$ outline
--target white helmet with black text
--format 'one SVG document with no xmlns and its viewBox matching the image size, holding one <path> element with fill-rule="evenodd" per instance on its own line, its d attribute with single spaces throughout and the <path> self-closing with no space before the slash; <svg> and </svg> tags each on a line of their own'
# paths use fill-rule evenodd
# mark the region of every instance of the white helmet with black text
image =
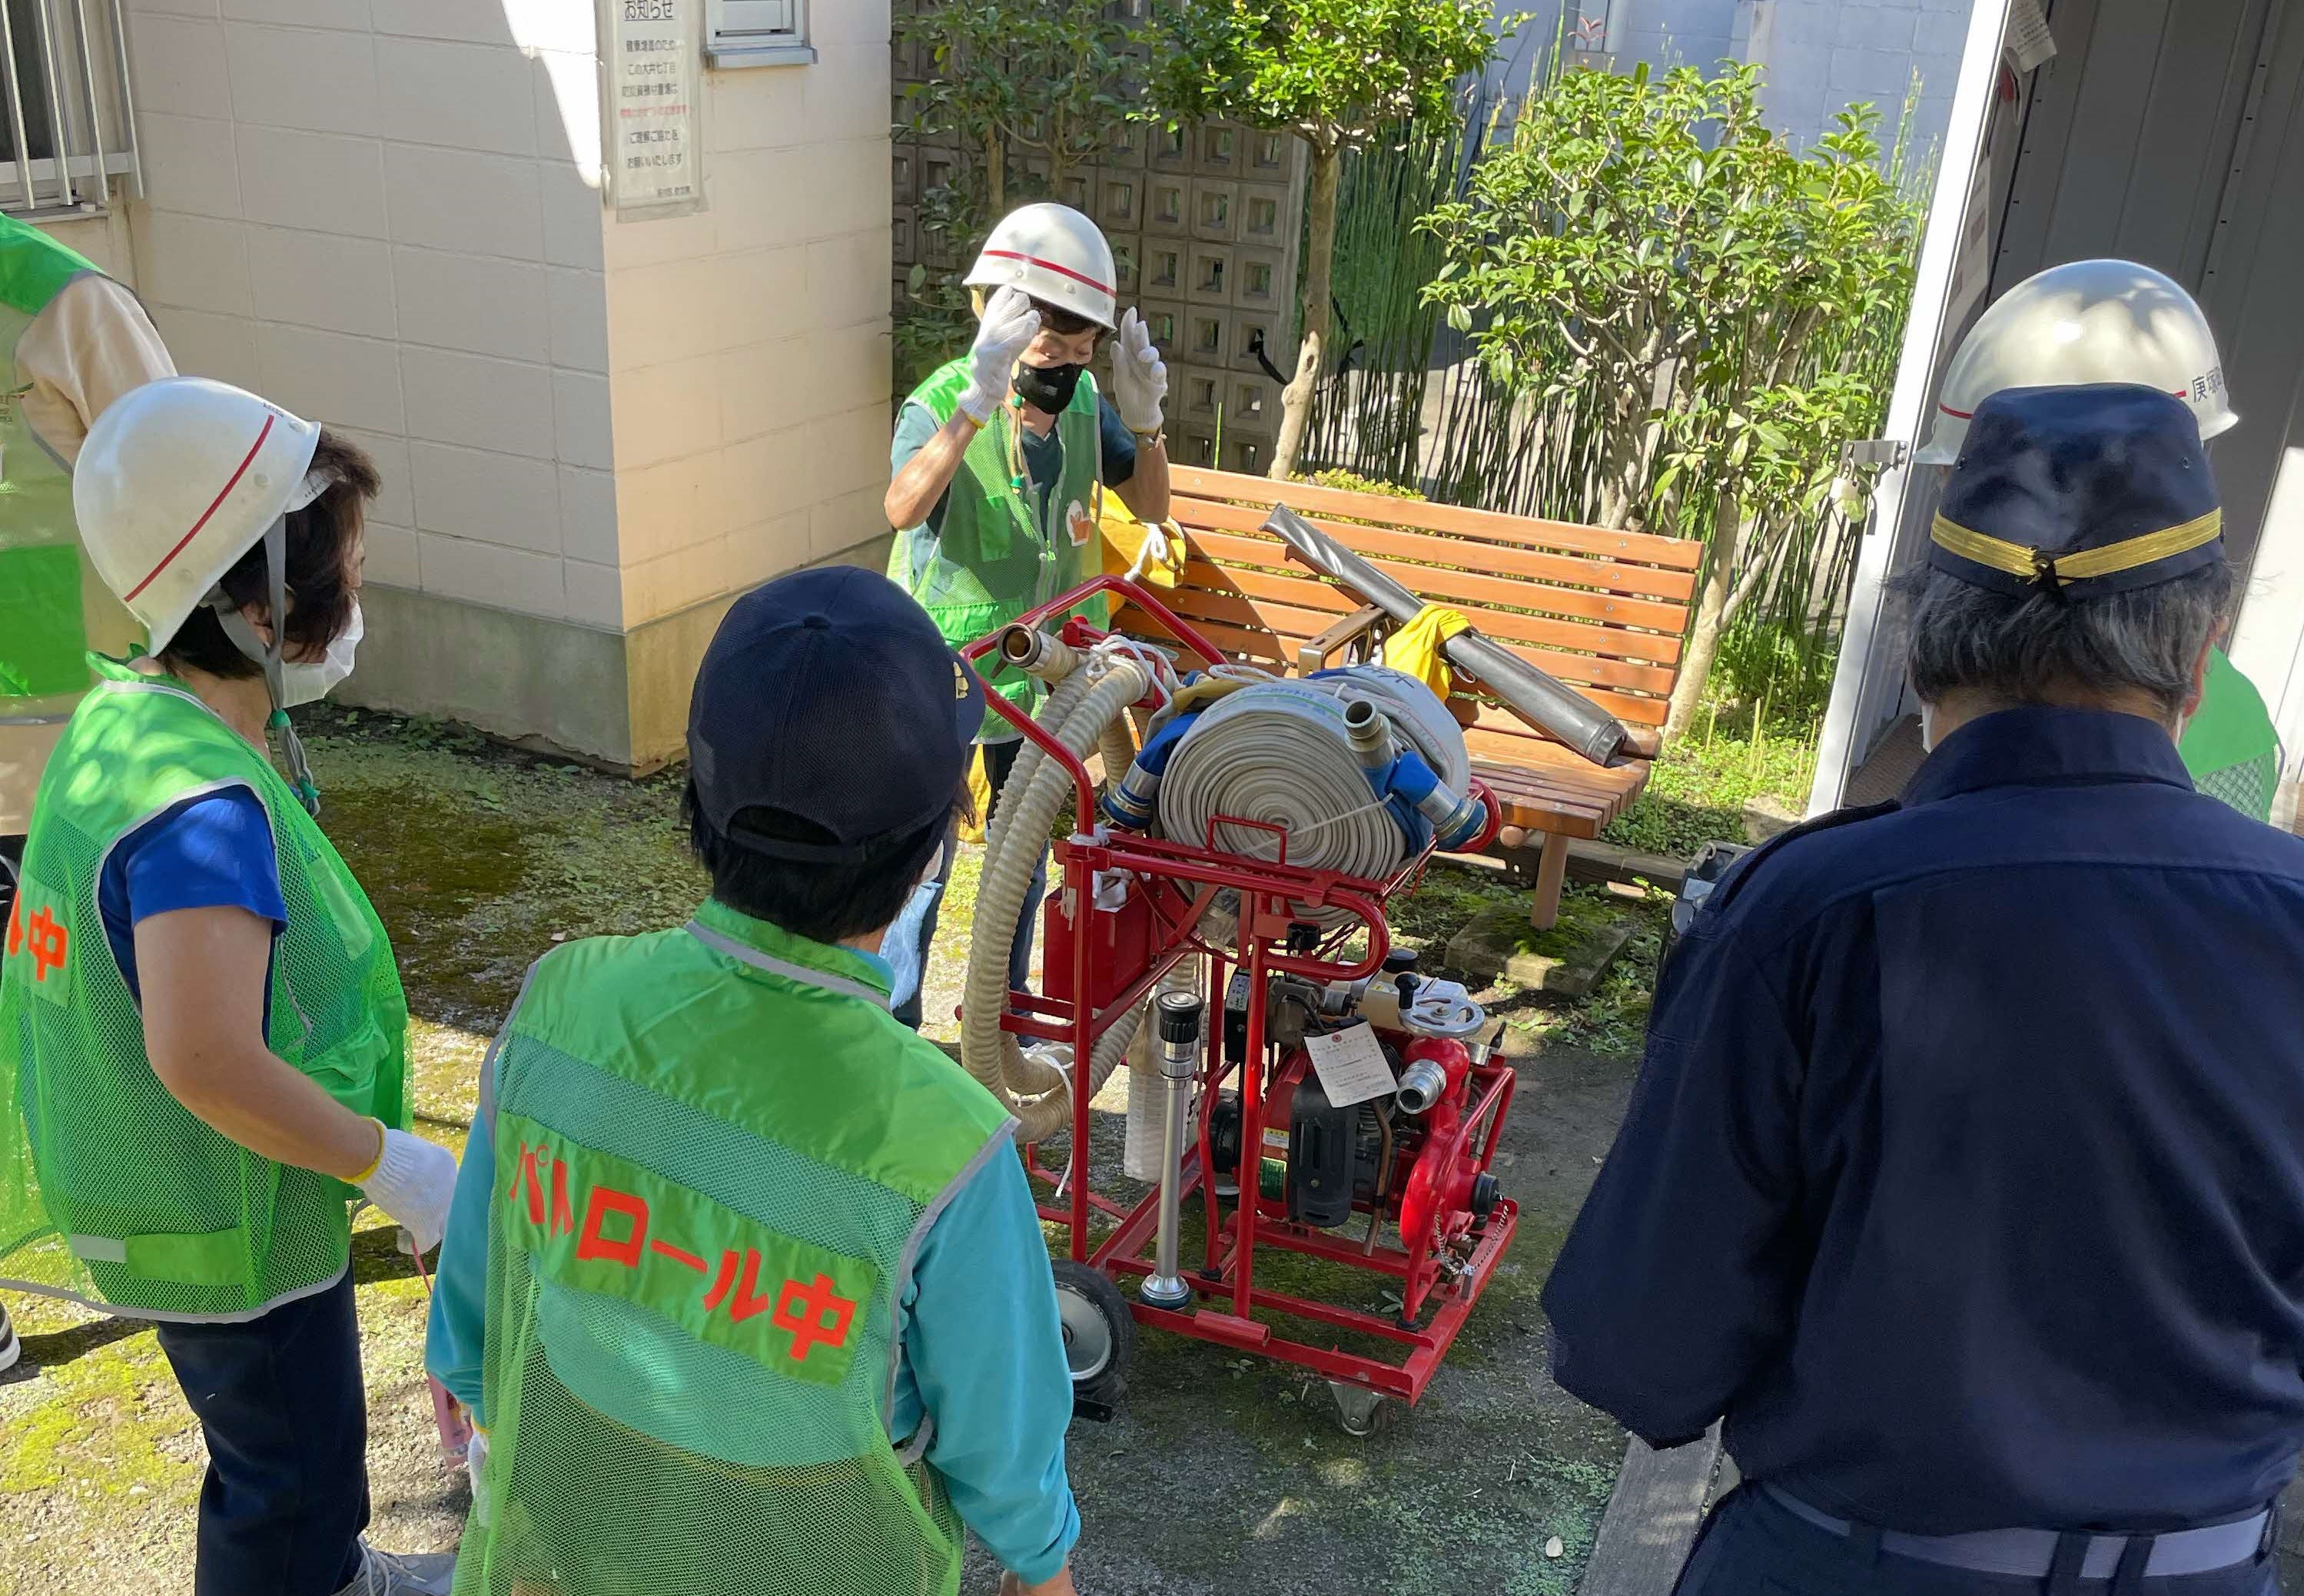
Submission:
<svg viewBox="0 0 2304 1596">
<path fill-rule="evenodd" d="M 2235 426 L 2215 340 L 2200 307 L 2181 286 L 2157 270 L 2126 260 L 2090 259 L 2047 268 L 2008 290 L 1983 313 L 1952 357 L 1927 445 L 1915 458 L 1919 465 L 1954 464 L 1978 404 L 1991 394 L 2006 388 L 2126 383 L 2152 386 L 2184 401 L 2195 414 L 2204 442 Z"/>
</svg>

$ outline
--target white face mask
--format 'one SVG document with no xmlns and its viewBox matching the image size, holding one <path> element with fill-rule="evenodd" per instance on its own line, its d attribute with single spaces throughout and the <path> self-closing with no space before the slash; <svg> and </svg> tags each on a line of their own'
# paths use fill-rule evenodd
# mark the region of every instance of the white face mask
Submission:
<svg viewBox="0 0 2304 1596">
<path fill-rule="evenodd" d="M 312 663 L 283 662 L 284 708 L 316 702 L 327 695 L 353 671 L 356 648 L 364 635 L 364 618 L 355 597 L 351 619 L 343 633 L 329 645 L 323 660 Z"/>
<path fill-rule="evenodd" d="M 1933 752 L 1936 743 L 1934 729 L 1934 712 L 1932 706 L 1923 702 L 1920 710 L 1920 734 L 1924 754 Z"/>
</svg>

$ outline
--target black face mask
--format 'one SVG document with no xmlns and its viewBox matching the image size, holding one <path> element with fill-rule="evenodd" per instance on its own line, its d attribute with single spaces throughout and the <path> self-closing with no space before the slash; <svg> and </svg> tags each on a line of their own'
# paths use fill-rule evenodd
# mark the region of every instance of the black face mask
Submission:
<svg viewBox="0 0 2304 1596">
<path fill-rule="evenodd" d="M 1067 365 L 1047 367 L 1019 367 L 1013 384 L 1016 393 L 1025 403 L 1048 415 L 1060 415 L 1070 406 L 1085 367 L 1081 365 Z"/>
</svg>

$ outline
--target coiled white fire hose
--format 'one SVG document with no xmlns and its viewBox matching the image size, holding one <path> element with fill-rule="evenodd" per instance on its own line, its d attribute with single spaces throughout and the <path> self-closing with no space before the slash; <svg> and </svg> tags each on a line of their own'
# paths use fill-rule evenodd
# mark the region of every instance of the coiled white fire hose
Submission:
<svg viewBox="0 0 2304 1596">
<path fill-rule="evenodd" d="M 1378 667 L 1360 667 L 1328 677 L 1258 682 L 1208 706 L 1169 756 L 1156 792 L 1160 832 L 1172 840 L 1204 845 L 1217 815 L 1261 823 L 1285 831 L 1287 864 L 1379 880 L 1405 860 L 1410 845 L 1354 750 L 1345 719 L 1354 701 L 1368 700 L 1387 722 L 1390 740 L 1415 750 L 1453 795 L 1465 793 L 1470 768 L 1461 730 L 1430 690 L 1412 678 Z M 1268 860 L 1280 858 L 1281 838 L 1258 827 L 1216 825 L 1216 843 L 1227 851 Z M 1331 928 L 1351 916 L 1347 910 L 1306 910 L 1306 918 Z"/>
<path fill-rule="evenodd" d="M 1115 1021 L 1099 1040 L 1084 1068 L 1075 1060 L 1069 1080 L 1062 1069 L 1024 1052 L 1016 1037 L 1000 1026 L 1007 998 L 1007 973 L 1018 916 L 1054 824 L 1072 797 L 1071 773 L 1029 741 L 996 800 L 977 900 L 964 995 L 961 1046 L 963 1066 L 1019 1118 L 1019 1139 L 1030 1144 L 1072 1126 L 1072 1090 L 1095 1094 L 1125 1056 L 1144 1015 L 1142 1005 Z M 1124 771 L 1132 753 L 1125 721 L 1125 709 L 1152 690 L 1155 671 L 1143 658 L 1119 650 L 1097 650 L 1085 656 L 1045 637 L 1029 663 L 1012 653 L 1007 658 L 1055 685 L 1038 721 L 1077 756 L 1102 746 L 1108 767 Z"/>
</svg>

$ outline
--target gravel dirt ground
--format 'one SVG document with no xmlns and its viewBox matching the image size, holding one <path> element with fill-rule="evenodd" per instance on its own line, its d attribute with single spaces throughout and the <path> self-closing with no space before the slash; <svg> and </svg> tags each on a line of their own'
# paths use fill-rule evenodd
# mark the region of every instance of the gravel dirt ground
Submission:
<svg viewBox="0 0 2304 1596">
<path fill-rule="evenodd" d="M 1622 1111 L 1660 910 L 1649 903 L 1620 906 L 1639 924 L 1623 974 L 1580 1009 L 1561 1014 L 1496 992 L 1525 1077 L 1497 1172 L 1524 1218 L 1497 1278 L 1422 1403 L 1361 1440 L 1343 1435 L 1326 1388 L 1283 1367 L 1175 1337 L 1144 1335 L 1128 1401 L 1113 1423 L 1075 1425 L 1071 1469 L 1086 1524 L 1075 1566 L 1089 1596 L 1390 1591 L 1563 1594 L 1574 1588 L 1614 1480 L 1622 1432 L 1550 1385 L 1537 1291 Z M 322 712 L 310 745 L 326 798 L 323 818 L 392 930 L 412 1003 L 419 1129 L 459 1145 L 472 1112 L 476 1066 L 528 963 L 560 939 L 677 924 L 702 894 L 678 825 L 676 777 L 631 782 L 508 753 L 452 729 L 349 712 Z M 187 1592 L 203 1447 L 148 1327 L 38 1299 L 13 1297 L 27 1355 L 0 1383 L 0 1591 L 79 1595 Z M 369 1462 L 377 1544 L 414 1551 L 453 1547 L 468 1501 L 461 1473 L 439 1455 L 420 1367 L 426 1290 L 381 1220 L 365 1215 L 355 1254 L 369 1397 Z M 1479 871 L 1439 869 L 1398 915 L 1402 941 L 1436 943 L 1510 884 Z M 957 875 L 929 990 L 930 1032 L 949 1038 L 975 866 L 973 850 Z M 1300 1283 L 1375 1306 L 1374 1277 L 1305 1275 Z M 968 1588 L 989 1592 L 995 1573 L 978 1552 Z M 1098 1112 L 1098 1142 L 1114 1136 L 1115 1170 L 1119 1115 Z M 1098 1108 L 1123 1101 L 1117 1078 Z"/>
</svg>

